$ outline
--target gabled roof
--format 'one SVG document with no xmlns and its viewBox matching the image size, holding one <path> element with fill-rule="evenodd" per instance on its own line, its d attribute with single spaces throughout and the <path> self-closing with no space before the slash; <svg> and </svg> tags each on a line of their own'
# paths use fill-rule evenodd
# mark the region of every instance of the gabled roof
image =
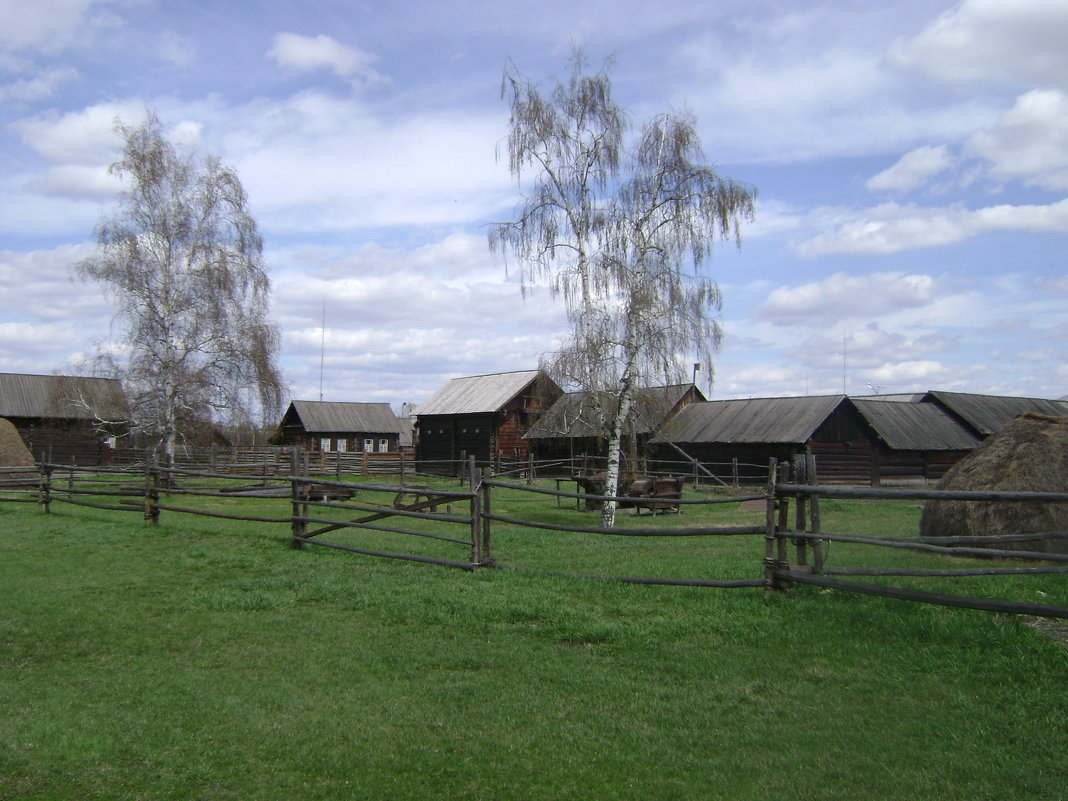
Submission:
<svg viewBox="0 0 1068 801">
<path fill-rule="evenodd" d="M 768 398 L 712 401 L 689 404 L 653 438 L 653 442 L 669 441 L 679 443 L 723 443 L 802 444 L 808 441 L 819 427 L 846 399 L 844 395 Z"/>
<path fill-rule="evenodd" d="M 532 439 L 596 437 L 599 433 L 593 417 L 593 392 L 573 392 L 561 396 L 528 431 L 525 436 Z M 700 401 L 704 401 L 704 396 L 692 383 L 657 387 L 641 388 L 635 392 L 631 431 L 645 435 L 656 431 L 687 393 L 693 389 Z M 601 393 L 604 397 L 604 403 L 614 408 L 615 398 L 609 393 Z"/>
<path fill-rule="evenodd" d="M 402 429 L 401 421 L 393 412 L 388 403 L 331 402 L 294 400 L 283 417 L 283 425 L 291 425 L 299 422 L 306 432 L 401 433 Z"/>
<path fill-rule="evenodd" d="M 119 381 L 111 378 L 0 373 L 0 417 L 46 418 L 119 421 L 129 416 L 128 405 Z"/>
<path fill-rule="evenodd" d="M 981 440 L 937 405 L 932 403 L 891 402 L 881 398 L 852 398 L 851 401 L 876 434 L 891 450 L 942 451 L 973 450 Z"/>
<path fill-rule="evenodd" d="M 541 370 L 528 370 L 451 379 L 413 411 L 416 416 L 435 415 L 458 415 L 496 412 L 501 409 L 539 378 L 550 380 Z"/>
<path fill-rule="evenodd" d="M 1037 412 L 1054 416 L 1068 416 L 1068 403 L 1052 400 L 1006 396 L 999 396 L 939 391 L 929 391 L 926 396 L 931 400 L 940 404 L 955 414 L 981 436 L 987 436 L 993 433 L 1003 425 L 1024 412 Z"/>
</svg>

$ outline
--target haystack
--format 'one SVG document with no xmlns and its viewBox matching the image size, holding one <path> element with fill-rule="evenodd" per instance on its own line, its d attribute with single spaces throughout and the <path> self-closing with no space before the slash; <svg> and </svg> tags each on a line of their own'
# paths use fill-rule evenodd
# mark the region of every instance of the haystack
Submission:
<svg viewBox="0 0 1068 801">
<path fill-rule="evenodd" d="M 36 481 L 38 475 L 34 459 L 13 424 L 5 418 L 0 418 L 0 468 L 6 468 L 0 474 L 0 486 L 10 486 L 13 482 L 26 480 Z M 26 472 L 12 472 L 8 468 L 26 467 L 30 469 Z"/>
<path fill-rule="evenodd" d="M 1068 493 L 1068 417 L 1054 417 L 1036 413 L 1025 413 L 1006 424 L 947 472 L 937 489 L 979 491 L 1027 491 Z M 920 527 L 921 536 L 984 536 L 1031 533 L 1068 532 L 1068 503 L 931 501 L 924 506 Z M 1068 538 L 990 544 L 992 548 L 1068 553 Z"/>
</svg>

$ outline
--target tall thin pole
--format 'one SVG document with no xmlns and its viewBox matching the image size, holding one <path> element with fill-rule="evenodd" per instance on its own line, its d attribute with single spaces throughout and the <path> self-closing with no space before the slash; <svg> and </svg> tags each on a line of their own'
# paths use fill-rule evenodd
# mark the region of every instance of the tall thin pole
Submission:
<svg viewBox="0 0 1068 801">
<path fill-rule="evenodd" d="M 844 331 L 843 334 L 842 361 L 843 389 L 842 395 L 847 395 L 847 378 L 846 355 L 846 334 Z"/>
<path fill-rule="evenodd" d="M 324 367 L 325 345 L 325 330 L 326 308 L 326 302 L 324 299 L 323 304 L 322 317 L 321 340 L 320 371 L 319 402 L 323 401 L 323 377 Z"/>
</svg>

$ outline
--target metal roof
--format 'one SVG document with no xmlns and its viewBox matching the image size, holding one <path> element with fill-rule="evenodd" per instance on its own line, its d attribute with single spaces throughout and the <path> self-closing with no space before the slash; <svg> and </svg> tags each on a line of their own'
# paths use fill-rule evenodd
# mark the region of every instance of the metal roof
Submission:
<svg viewBox="0 0 1068 801">
<path fill-rule="evenodd" d="M 451 379 L 413 411 L 416 416 L 433 415 L 457 415 L 496 412 L 521 393 L 534 381 L 545 374 L 539 370 L 528 370 Z"/>
<path fill-rule="evenodd" d="M 593 408 L 591 392 L 573 392 L 561 396 L 526 433 L 524 437 L 532 439 L 593 437 L 599 434 L 589 412 Z M 692 388 L 701 400 L 705 399 L 692 383 L 658 387 L 639 388 L 635 393 L 631 430 L 643 434 L 654 432 L 660 426 L 675 407 Z M 614 408 L 615 398 L 611 393 L 602 393 L 607 408 Z"/>
<path fill-rule="evenodd" d="M 0 373 L 0 417 L 47 418 L 120 421 L 129 417 L 128 404 L 118 380 L 109 378 Z"/>
<path fill-rule="evenodd" d="M 883 442 L 892 450 L 934 451 L 972 450 L 979 444 L 980 440 L 937 405 L 932 403 L 894 402 L 873 398 L 852 398 L 851 402 Z"/>
<path fill-rule="evenodd" d="M 928 397 L 939 403 L 957 415 L 982 436 L 987 436 L 1020 414 L 1027 412 L 1037 412 L 1054 416 L 1068 416 L 1068 403 L 1052 400 L 1007 396 L 999 396 L 939 391 L 929 391 Z"/>
<path fill-rule="evenodd" d="M 667 441 L 679 443 L 777 443 L 802 444 L 808 441 L 817 429 L 846 398 L 842 395 L 826 396 L 768 398 L 710 401 L 689 404 L 653 438 L 653 442 Z"/>
<path fill-rule="evenodd" d="M 402 433 L 401 420 L 393 412 L 388 403 L 331 402 L 293 400 L 283 419 L 284 426 L 291 418 L 291 413 L 296 416 L 306 432 L 312 433 L 327 432 L 375 433 Z"/>
</svg>

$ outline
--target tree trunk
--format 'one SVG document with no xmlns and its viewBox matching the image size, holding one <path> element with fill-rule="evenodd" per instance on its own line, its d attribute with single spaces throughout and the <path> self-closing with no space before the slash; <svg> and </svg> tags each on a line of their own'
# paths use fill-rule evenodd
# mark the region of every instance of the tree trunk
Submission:
<svg viewBox="0 0 1068 801">
<path fill-rule="evenodd" d="M 633 402 L 633 390 L 628 372 L 621 382 L 617 413 L 614 421 L 608 446 L 608 459 L 604 495 L 617 496 L 619 491 L 621 444 L 623 435 Z M 602 526 L 606 528 L 614 528 L 617 502 L 613 500 L 604 501 L 602 513 Z"/>
</svg>

